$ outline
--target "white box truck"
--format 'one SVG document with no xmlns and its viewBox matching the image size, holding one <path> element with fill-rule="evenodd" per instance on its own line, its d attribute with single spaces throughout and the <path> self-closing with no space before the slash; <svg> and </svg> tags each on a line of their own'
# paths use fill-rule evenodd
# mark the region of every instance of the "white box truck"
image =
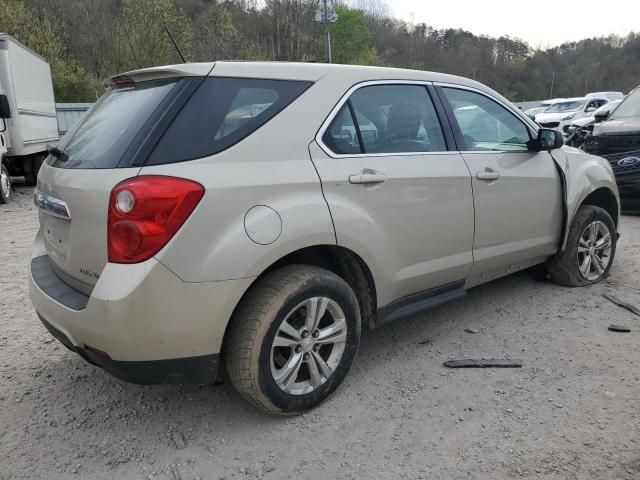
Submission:
<svg viewBox="0 0 640 480">
<path fill-rule="evenodd" d="M 0 32 L 0 156 L 1 160 L 0 185 L 0 203 L 7 203 L 11 197 L 11 176 L 24 176 L 27 185 L 35 186 L 39 169 L 47 154 L 47 144 L 55 144 L 59 139 L 53 87 L 50 66 L 46 60 L 8 35 Z"/>
</svg>

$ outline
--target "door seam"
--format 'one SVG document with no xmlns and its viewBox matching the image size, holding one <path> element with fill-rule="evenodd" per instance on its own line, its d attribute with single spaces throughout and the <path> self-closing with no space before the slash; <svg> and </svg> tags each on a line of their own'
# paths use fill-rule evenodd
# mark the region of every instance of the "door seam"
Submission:
<svg viewBox="0 0 640 480">
<path fill-rule="evenodd" d="M 309 156 L 309 160 L 315 171 L 317 175 L 323 200 L 324 200 L 328 210 L 332 225 L 335 242 L 336 245 L 338 245 L 337 232 L 333 215 L 324 191 L 323 184 L 321 177 L 317 168 L 313 160 L 313 157 L 311 151 L 311 145 L 313 145 L 316 140 L 312 140 L 308 145 L 307 149 Z"/>
</svg>

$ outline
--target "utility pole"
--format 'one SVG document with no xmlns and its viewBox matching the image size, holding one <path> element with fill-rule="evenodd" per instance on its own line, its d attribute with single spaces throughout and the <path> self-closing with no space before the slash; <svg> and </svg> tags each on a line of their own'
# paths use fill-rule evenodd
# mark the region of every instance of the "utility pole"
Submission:
<svg viewBox="0 0 640 480">
<path fill-rule="evenodd" d="M 332 7 L 329 6 L 329 0 L 323 0 L 323 8 L 316 10 L 315 15 L 315 19 L 316 23 L 320 24 L 325 25 L 326 33 L 326 58 L 328 63 L 332 63 L 332 54 L 331 39 L 330 26 L 329 24 L 337 22 L 338 16 L 335 12 Z"/>
<path fill-rule="evenodd" d="M 551 85 L 549 98 L 552 99 L 553 97 L 553 92 L 555 80 L 555 71 L 553 71 L 552 74 L 552 81 Z"/>
</svg>

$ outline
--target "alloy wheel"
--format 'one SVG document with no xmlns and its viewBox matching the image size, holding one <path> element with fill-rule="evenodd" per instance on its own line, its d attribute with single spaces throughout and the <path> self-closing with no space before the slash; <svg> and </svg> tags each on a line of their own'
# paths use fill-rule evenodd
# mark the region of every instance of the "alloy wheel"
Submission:
<svg viewBox="0 0 640 480">
<path fill-rule="evenodd" d="M 326 297 L 312 297 L 294 307 L 281 323 L 272 342 L 270 357 L 272 377 L 280 389 L 291 395 L 301 395 L 313 392 L 329 379 L 339 364 L 345 349 L 347 337 L 347 323 L 343 311 L 336 302 Z"/>
<path fill-rule="evenodd" d="M 577 253 L 577 261 L 580 274 L 587 280 L 594 281 L 600 278 L 606 271 L 611 261 L 612 243 L 611 233 L 606 224 L 600 221 L 592 221 L 583 231 L 579 238 Z"/>
</svg>

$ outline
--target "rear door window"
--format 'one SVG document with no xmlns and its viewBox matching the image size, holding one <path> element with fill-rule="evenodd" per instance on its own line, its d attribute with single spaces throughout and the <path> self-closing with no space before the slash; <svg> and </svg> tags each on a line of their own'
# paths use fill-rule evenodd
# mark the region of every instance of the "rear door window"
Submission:
<svg viewBox="0 0 640 480">
<path fill-rule="evenodd" d="M 365 153 L 411 153 L 447 151 L 443 133 L 434 106 L 425 87 L 416 85 L 376 85 L 359 89 L 350 98 L 360 127 Z"/>
<path fill-rule="evenodd" d="M 323 138 L 324 143 L 337 154 L 351 153 L 382 154 L 437 152 L 447 150 L 443 132 L 433 104 L 426 87 L 418 85 L 397 85 L 393 84 L 362 87 L 352 94 L 348 101 L 333 121 Z M 356 121 L 353 120 L 349 107 L 354 111 Z"/>
<path fill-rule="evenodd" d="M 341 109 L 329 126 L 323 137 L 323 142 L 334 152 L 340 154 L 358 154 L 362 152 L 355 125 L 348 103 L 346 103 Z"/>
<path fill-rule="evenodd" d="M 248 136 L 270 120 L 292 102 L 310 86 L 311 82 L 241 78 L 209 77 L 204 81 L 169 127 L 145 164 L 152 165 L 177 162 L 209 156 L 225 150 Z"/>
</svg>

